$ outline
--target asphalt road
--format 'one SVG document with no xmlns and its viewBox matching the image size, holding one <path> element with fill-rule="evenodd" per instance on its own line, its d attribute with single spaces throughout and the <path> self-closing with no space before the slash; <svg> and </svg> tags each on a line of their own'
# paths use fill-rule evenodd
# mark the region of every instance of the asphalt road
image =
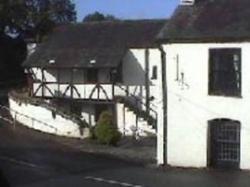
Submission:
<svg viewBox="0 0 250 187">
<path fill-rule="evenodd" d="M 146 168 L 142 166 L 112 158 L 104 156 L 84 153 L 66 146 L 56 141 L 54 136 L 45 135 L 18 125 L 14 131 L 12 126 L 0 122 L 0 169 L 4 177 L 11 186 L 40 187 L 118 187 L 250 187 L 250 173 L 246 172 L 234 171 L 202 170 L 170 169 L 160 169 Z M 5 186 L 0 183 L 1 187 Z"/>
</svg>

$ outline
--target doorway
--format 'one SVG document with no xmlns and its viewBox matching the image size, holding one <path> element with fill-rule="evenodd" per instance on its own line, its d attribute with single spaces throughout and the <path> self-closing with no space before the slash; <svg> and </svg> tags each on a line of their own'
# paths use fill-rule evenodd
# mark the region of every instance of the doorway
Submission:
<svg viewBox="0 0 250 187">
<path fill-rule="evenodd" d="M 95 121 L 97 122 L 99 120 L 101 113 L 105 111 L 109 111 L 109 105 L 105 104 L 96 104 L 95 107 Z"/>
<path fill-rule="evenodd" d="M 217 119 L 209 121 L 208 144 L 208 160 L 209 166 L 216 168 L 230 168 L 237 169 L 239 168 L 240 160 L 240 123 L 241 122 L 228 119 Z"/>
</svg>

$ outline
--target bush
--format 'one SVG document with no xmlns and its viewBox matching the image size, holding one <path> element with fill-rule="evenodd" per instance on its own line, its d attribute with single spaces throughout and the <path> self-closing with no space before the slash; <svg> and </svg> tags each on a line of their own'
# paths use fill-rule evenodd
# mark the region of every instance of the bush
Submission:
<svg viewBox="0 0 250 187">
<path fill-rule="evenodd" d="M 112 114 L 109 112 L 105 111 L 103 112 L 102 112 L 95 128 L 95 136 L 98 142 L 103 144 L 112 145 L 116 145 L 121 138 L 121 135 L 116 126 L 113 122 L 112 118 Z"/>
<path fill-rule="evenodd" d="M 89 138 L 92 140 L 96 140 L 97 139 L 95 133 L 95 127 L 91 127 L 93 126 L 89 127 L 90 134 Z"/>
</svg>

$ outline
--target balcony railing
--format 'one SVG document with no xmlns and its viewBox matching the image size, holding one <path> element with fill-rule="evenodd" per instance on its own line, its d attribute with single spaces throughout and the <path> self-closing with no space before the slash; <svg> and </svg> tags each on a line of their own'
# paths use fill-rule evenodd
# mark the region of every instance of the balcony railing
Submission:
<svg viewBox="0 0 250 187">
<path fill-rule="evenodd" d="M 133 95 L 133 96 L 141 98 L 141 99 L 146 98 L 146 93 L 145 86 L 126 86 L 122 85 L 106 84 L 72 84 L 74 85 L 68 84 L 46 83 L 34 83 L 33 86 L 33 96 L 40 97 L 51 98 L 55 97 L 56 98 L 67 98 L 78 99 L 101 100 L 112 100 L 117 96 L 126 96 Z"/>
<path fill-rule="evenodd" d="M 141 116 L 147 115 L 145 112 L 147 108 L 146 104 L 146 90 L 145 86 L 130 86 L 111 84 L 73 84 L 75 85 L 68 84 L 46 83 L 33 83 L 33 96 L 47 98 L 64 98 L 79 99 L 99 101 L 112 101 L 116 99 L 121 100 L 125 103 L 133 106 L 136 110 L 140 111 Z M 157 112 L 153 109 L 151 104 L 149 108 L 149 119 L 157 119 Z"/>
</svg>

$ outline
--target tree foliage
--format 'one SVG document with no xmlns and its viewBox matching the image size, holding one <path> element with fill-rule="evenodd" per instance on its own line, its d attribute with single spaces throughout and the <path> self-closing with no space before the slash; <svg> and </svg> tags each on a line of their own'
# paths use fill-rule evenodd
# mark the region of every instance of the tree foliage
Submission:
<svg viewBox="0 0 250 187">
<path fill-rule="evenodd" d="M 12 33 L 20 33 L 35 37 L 37 40 L 41 40 L 42 37 L 50 32 L 54 26 L 60 24 L 64 23 L 75 22 L 76 18 L 75 5 L 69 0 L 0 0 L 0 34 L 5 32 Z"/>
<path fill-rule="evenodd" d="M 15 82 L 19 84 L 25 81 L 24 72 L 21 66 L 21 63 L 25 60 L 26 56 L 26 45 L 22 38 L 18 37 L 14 39 L 8 36 L 4 35 L 3 35 L 1 36 L 0 37 L 0 86 L 2 89 L 4 86 L 8 86 L 15 85 Z"/>
<path fill-rule="evenodd" d="M 56 25 L 74 22 L 76 21 L 76 14 L 74 2 L 73 4 L 71 0 L 0 0 L 0 69 L 0 84 L 5 83 L 12 82 L 16 80 L 24 79 L 23 69 L 21 66 L 21 64 L 26 57 L 26 45 L 22 39 L 27 38 L 33 39 L 37 42 L 41 42 L 43 39 Z M 11 36 L 15 35 L 15 37 Z"/>
<path fill-rule="evenodd" d="M 88 15 L 84 17 L 83 22 L 87 22 L 98 21 L 114 21 L 119 19 L 114 16 L 109 14 L 105 15 L 97 11 L 93 13 L 92 14 L 88 14 Z"/>
</svg>

